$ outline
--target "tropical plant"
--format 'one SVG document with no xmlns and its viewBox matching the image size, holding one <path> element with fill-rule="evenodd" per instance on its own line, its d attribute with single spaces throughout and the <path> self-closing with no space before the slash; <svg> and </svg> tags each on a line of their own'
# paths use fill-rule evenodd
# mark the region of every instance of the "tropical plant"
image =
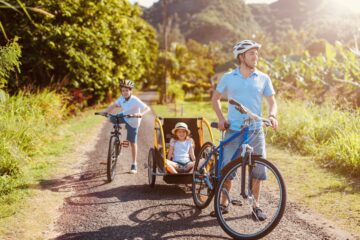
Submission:
<svg viewBox="0 0 360 240">
<path fill-rule="evenodd" d="M 21 49 L 17 42 L 18 38 L 15 38 L 14 41 L 10 42 L 5 46 L 1 47 L 0 45 L 0 92 L 7 85 L 9 77 L 11 72 L 16 70 L 19 71 L 20 63 L 19 59 L 21 55 Z"/>
<path fill-rule="evenodd" d="M 159 56 L 156 71 L 156 79 L 165 79 L 165 73 L 167 76 L 168 84 L 175 84 L 177 87 L 174 87 L 175 90 L 178 86 L 180 84 L 184 94 L 192 94 L 199 97 L 203 93 L 209 91 L 212 86 L 210 80 L 210 79 L 214 74 L 215 65 L 218 63 L 217 58 L 220 50 L 219 46 L 215 44 L 203 45 L 193 40 L 189 40 L 184 44 L 173 42 L 169 52 L 162 52 Z M 159 82 L 160 87 L 160 96 L 165 90 L 165 82 Z M 179 97 L 179 94 L 175 95 Z M 183 99 L 186 96 L 182 96 Z"/>
<path fill-rule="evenodd" d="M 271 61 L 262 60 L 259 67 L 271 76 L 275 86 L 279 93 L 287 98 L 306 99 L 313 99 L 318 103 L 322 103 L 331 100 L 341 104 L 356 106 L 360 106 L 360 62 L 357 56 L 343 46 L 339 42 L 334 46 L 328 43 L 324 39 L 309 45 L 308 51 L 299 56 L 281 56 L 277 57 Z"/>
</svg>

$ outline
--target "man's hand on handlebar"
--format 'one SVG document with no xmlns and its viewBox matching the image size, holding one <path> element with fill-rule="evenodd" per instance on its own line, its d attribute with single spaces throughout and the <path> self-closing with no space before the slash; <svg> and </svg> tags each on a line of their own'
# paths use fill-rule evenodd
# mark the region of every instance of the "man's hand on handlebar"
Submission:
<svg viewBox="0 0 360 240">
<path fill-rule="evenodd" d="M 219 130 L 224 131 L 229 127 L 229 123 L 224 119 L 223 120 L 219 120 L 218 126 Z"/>
<path fill-rule="evenodd" d="M 270 115 L 269 120 L 271 123 L 272 128 L 275 130 L 276 130 L 278 126 L 278 122 L 277 119 L 271 116 Z"/>
</svg>

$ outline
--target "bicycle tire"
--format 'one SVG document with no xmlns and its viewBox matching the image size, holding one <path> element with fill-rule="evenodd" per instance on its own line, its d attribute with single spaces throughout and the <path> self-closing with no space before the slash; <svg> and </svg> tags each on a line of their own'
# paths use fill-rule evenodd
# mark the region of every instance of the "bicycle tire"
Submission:
<svg viewBox="0 0 360 240">
<path fill-rule="evenodd" d="M 215 158 L 218 157 L 214 154 L 210 160 L 205 168 L 207 173 L 201 172 L 197 170 L 201 159 L 207 159 L 208 154 L 213 150 L 214 144 L 210 142 L 205 142 L 200 150 L 194 166 L 193 176 L 192 183 L 192 195 L 195 206 L 199 209 L 203 209 L 207 207 L 211 202 L 214 196 L 215 190 L 215 180 L 213 174 L 212 176 L 213 171 L 212 170 L 215 166 L 216 161 Z M 210 179 L 209 179 L 213 186 L 213 189 L 210 189 L 205 181 L 206 174 Z"/>
<path fill-rule="evenodd" d="M 154 188 L 156 179 L 156 175 L 154 175 L 156 172 L 156 166 L 155 157 L 155 153 L 153 148 L 150 148 L 148 156 L 148 182 L 151 188 Z"/>
<path fill-rule="evenodd" d="M 111 136 L 109 141 L 109 145 L 107 163 L 107 178 L 108 182 L 110 182 L 114 180 L 116 172 L 116 167 L 118 159 L 118 157 L 121 151 L 120 141 L 118 137 L 116 136 Z"/>
<path fill-rule="evenodd" d="M 237 171 L 241 171 L 242 165 L 241 159 L 239 158 L 228 164 L 222 171 L 222 176 L 215 193 L 214 206 L 217 219 L 222 229 L 230 236 L 235 239 L 258 239 L 263 237 L 270 233 L 279 223 L 284 213 L 286 206 L 286 186 L 283 178 L 280 172 L 276 166 L 264 158 L 253 159 L 254 163 L 262 165 L 267 168 L 267 180 L 261 182 L 260 198 L 261 208 L 265 207 L 265 211 L 268 217 L 265 221 L 261 221 L 254 216 L 252 211 L 253 203 L 250 199 L 255 199 L 255 197 L 249 197 L 246 199 L 240 195 L 240 192 L 234 193 L 238 189 L 236 185 L 238 178 Z M 227 206 L 227 213 L 221 209 L 221 193 L 223 190 L 224 182 L 228 180 L 232 180 L 232 186 L 228 197 L 230 209 Z M 236 196 L 243 201 L 247 202 L 249 209 L 246 209 L 247 206 L 236 206 L 231 204 L 232 201 L 237 200 Z M 246 174 L 245 179 L 249 179 L 249 172 L 245 170 Z M 247 192 L 251 196 L 251 191 L 247 185 Z M 256 231 L 250 231 L 251 227 L 257 229 Z M 235 199 L 231 197 L 235 195 Z"/>
</svg>

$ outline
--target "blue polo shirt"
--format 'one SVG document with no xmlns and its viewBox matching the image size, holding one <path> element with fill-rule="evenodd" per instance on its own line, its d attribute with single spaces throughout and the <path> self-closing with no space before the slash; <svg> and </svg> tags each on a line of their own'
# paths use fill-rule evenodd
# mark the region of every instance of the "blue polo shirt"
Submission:
<svg viewBox="0 0 360 240">
<path fill-rule="evenodd" d="M 217 86 L 216 90 L 223 95 L 227 95 L 227 99 L 234 99 L 245 106 L 251 111 L 257 115 L 262 116 L 262 102 L 263 96 L 271 96 L 275 94 L 270 77 L 260 71 L 256 70 L 246 79 L 240 72 L 239 66 L 237 68 L 229 72 L 224 74 Z M 235 131 L 239 131 L 242 124 L 243 126 L 244 121 L 247 117 L 247 114 L 242 114 L 238 111 L 237 111 L 233 105 L 229 104 L 228 107 L 228 120 L 230 124 L 230 129 Z M 262 124 L 261 122 L 256 122 L 258 123 L 253 124 L 251 128 L 254 129 L 260 129 Z"/>
</svg>

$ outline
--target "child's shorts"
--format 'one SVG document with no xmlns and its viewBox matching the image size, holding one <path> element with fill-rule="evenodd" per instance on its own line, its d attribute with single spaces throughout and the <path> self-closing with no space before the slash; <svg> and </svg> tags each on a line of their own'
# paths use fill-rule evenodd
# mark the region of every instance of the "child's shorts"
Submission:
<svg viewBox="0 0 360 240">
<path fill-rule="evenodd" d="M 138 128 L 134 128 L 129 125 L 124 119 L 125 118 L 120 118 L 119 124 L 125 124 L 127 131 L 127 135 L 126 139 L 130 142 L 132 143 L 136 143 L 137 142 Z M 116 123 L 116 117 L 114 116 L 112 116 L 108 119 L 114 124 Z M 117 116 L 122 116 L 123 114 L 121 113 L 119 114 L 115 115 Z"/>
<path fill-rule="evenodd" d="M 185 163 L 179 162 L 173 161 L 181 167 L 185 168 L 191 161 Z"/>
<path fill-rule="evenodd" d="M 178 166 L 180 169 L 178 169 L 179 173 L 185 173 L 185 169 L 186 169 L 189 163 L 191 163 L 191 161 L 185 163 L 181 162 L 178 162 L 174 161 Z"/>
</svg>

